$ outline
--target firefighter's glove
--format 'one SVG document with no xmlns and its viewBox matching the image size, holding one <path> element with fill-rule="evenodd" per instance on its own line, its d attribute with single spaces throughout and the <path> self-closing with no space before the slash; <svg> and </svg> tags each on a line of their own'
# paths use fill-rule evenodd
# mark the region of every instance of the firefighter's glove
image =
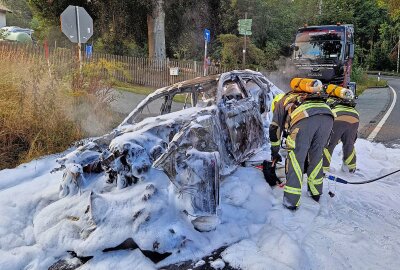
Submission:
<svg viewBox="0 0 400 270">
<path fill-rule="evenodd" d="M 264 177 L 266 181 L 270 186 L 274 186 L 281 183 L 280 179 L 277 177 L 276 172 L 276 167 L 274 163 L 270 161 L 264 161 L 263 164 L 263 171 Z"/>
<path fill-rule="evenodd" d="M 275 161 L 275 163 L 281 162 L 282 160 L 282 158 L 281 156 L 278 152 L 274 153 L 274 151 L 271 155 L 271 160 L 274 161 Z"/>
</svg>

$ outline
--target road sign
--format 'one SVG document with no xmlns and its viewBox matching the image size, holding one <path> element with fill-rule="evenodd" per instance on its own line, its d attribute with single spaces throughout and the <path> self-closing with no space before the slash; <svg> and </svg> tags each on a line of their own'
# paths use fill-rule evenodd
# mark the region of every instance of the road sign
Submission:
<svg viewBox="0 0 400 270">
<path fill-rule="evenodd" d="M 248 36 L 252 35 L 252 31 L 247 30 L 243 29 L 239 29 L 239 33 L 240 35 L 244 35 Z"/>
<path fill-rule="evenodd" d="M 244 35 L 252 35 L 251 29 L 252 25 L 252 19 L 239 19 L 238 22 L 238 26 L 239 34 Z"/>
<path fill-rule="evenodd" d="M 89 44 L 87 44 L 85 48 L 86 51 L 85 52 L 86 58 L 90 58 L 92 56 L 93 52 L 93 45 Z"/>
<path fill-rule="evenodd" d="M 71 42 L 78 43 L 86 43 L 90 38 L 93 34 L 93 20 L 83 7 L 74 6 L 70 5 L 64 11 L 61 15 L 61 28 L 63 33 L 68 37 Z"/>
<path fill-rule="evenodd" d="M 210 41 L 210 35 L 211 37 L 210 30 L 208 29 L 204 29 L 204 39 L 205 43 L 204 58 L 203 62 L 204 72 L 204 76 L 208 75 L 207 74 L 207 67 L 208 69 L 207 60 L 207 45 Z"/>
<path fill-rule="evenodd" d="M 210 30 L 208 29 L 204 29 L 204 39 L 208 44 L 210 41 Z"/>
<path fill-rule="evenodd" d="M 238 22 L 239 20 L 239 25 L 242 26 L 251 28 L 252 24 L 252 19 L 239 19 Z"/>
<path fill-rule="evenodd" d="M 179 74 L 179 67 L 170 67 L 170 75 L 173 76 L 178 76 Z"/>
</svg>

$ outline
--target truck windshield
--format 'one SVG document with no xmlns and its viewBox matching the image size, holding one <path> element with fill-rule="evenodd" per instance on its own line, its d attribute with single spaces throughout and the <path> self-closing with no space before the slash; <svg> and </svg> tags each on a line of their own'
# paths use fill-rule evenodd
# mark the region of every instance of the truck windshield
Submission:
<svg viewBox="0 0 400 270">
<path fill-rule="evenodd" d="M 344 43 L 344 32 L 340 32 L 333 30 L 318 30 L 316 31 L 304 31 L 297 34 L 295 42 L 294 59 L 340 59 L 343 53 Z"/>
</svg>

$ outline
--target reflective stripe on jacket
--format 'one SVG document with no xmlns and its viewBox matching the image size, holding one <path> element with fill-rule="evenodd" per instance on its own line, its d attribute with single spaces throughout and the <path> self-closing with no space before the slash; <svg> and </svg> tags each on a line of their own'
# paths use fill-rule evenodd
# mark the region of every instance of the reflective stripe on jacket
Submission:
<svg viewBox="0 0 400 270">
<path fill-rule="evenodd" d="M 354 108 L 353 107 L 340 104 L 337 104 L 332 110 L 332 111 L 335 115 L 336 118 L 344 115 L 348 115 L 356 118 L 359 119 L 359 115 L 358 111 Z"/>
</svg>

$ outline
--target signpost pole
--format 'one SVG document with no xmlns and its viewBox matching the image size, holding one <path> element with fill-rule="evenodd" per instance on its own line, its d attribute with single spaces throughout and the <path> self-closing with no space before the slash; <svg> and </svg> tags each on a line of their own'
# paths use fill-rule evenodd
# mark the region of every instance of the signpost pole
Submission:
<svg viewBox="0 0 400 270">
<path fill-rule="evenodd" d="M 79 61 L 80 73 L 82 70 L 82 57 L 81 40 L 80 28 L 79 13 L 79 9 L 77 5 L 75 8 L 76 15 L 77 29 L 78 49 Z"/>
<path fill-rule="evenodd" d="M 207 76 L 207 64 L 208 66 L 207 59 L 207 41 L 205 38 L 205 46 L 204 61 L 204 74 L 202 75 Z"/>
<path fill-rule="evenodd" d="M 210 37 L 211 33 L 210 32 L 208 29 L 204 29 L 204 40 L 205 44 L 204 57 L 204 69 L 203 76 L 207 76 L 208 63 L 207 58 L 207 50 L 208 44 L 210 41 Z"/>
<path fill-rule="evenodd" d="M 245 69 L 246 55 L 246 38 L 247 30 L 246 28 L 244 35 L 244 41 L 243 56 L 243 69 Z M 247 22 L 247 12 L 245 12 L 245 19 Z"/>
</svg>

